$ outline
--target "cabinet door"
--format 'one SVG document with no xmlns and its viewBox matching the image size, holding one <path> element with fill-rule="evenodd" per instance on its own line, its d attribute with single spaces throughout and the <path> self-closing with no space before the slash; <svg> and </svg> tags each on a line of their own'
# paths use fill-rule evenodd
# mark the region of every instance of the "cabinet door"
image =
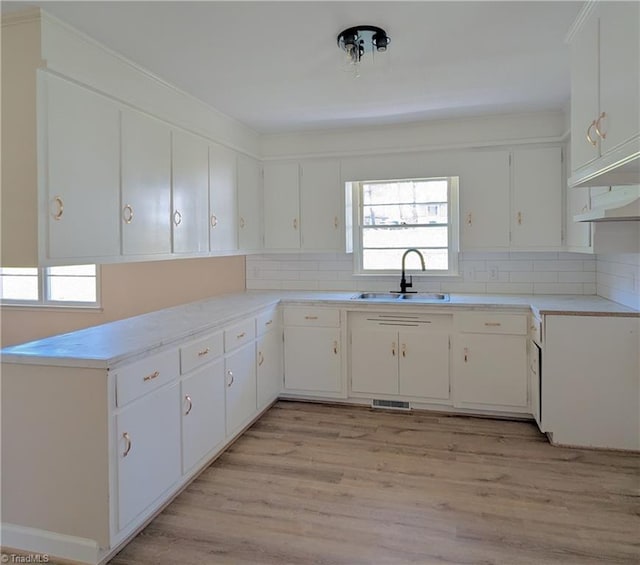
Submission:
<svg viewBox="0 0 640 565">
<path fill-rule="evenodd" d="M 601 154 L 607 153 L 624 142 L 638 135 L 640 131 L 640 2 L 604 2 L 599 5 L 600 15 L 600 112 L 606 114 L 600 124 L 605 136 L 601 141 Z"/>
<path fill-rule="evenodd" d="M 183 379 L 181 383 L 182 413 L 182 473 L 186 473 L 194 467 L 201 459 L 212 451 L 216 446 L 221 445 L 225 438 L 225 394 L 224 361 L 220 359 L 201 368 Z"/>
<path fill-rule="evenodd" d="M 284 330 L 284 380 L 286 389 L 310 392 L 328 392 L 335 393 L 342 391 L 340 336 L 340 330 L 336 328 L 310 327 L 291 327 Z"/>
<path fill-rule="evenodd" d="M 428 332 L 412 332 L 400 331 L 399 336 L 399 393 L 404 396 L 427 398 L 448 399 L 450 394 L 449 373 L 449 335 L 444 333 Z"/>
<path fill-rule="evenodd" d="M 570 188 L 566 187 L 566 229 L 565 242 L 566 246 L 569 251 L 578 251 L 588 252 L 592 251 L 591 234 L 591 222 L 578 222 L 574 221 L 574 216 L 588 211 L 590 207 L 590 189 L 586 188 Z"/>
<path fill-rule="evenodd" d="M 300 228 L 299 179 L 299 168 L 297 163 L 265 163 L 263 181 L 265 248 L 270 250 L 275 249 L 296 249 L 300 247 Z"/>
<path fill-rule="evenodd" d="M 482 152 L 466 153 L 461 157 L 460 192 L 460 221 L 461 247 L 463 251 L 478 249 L 507 249 L 509 245 L 509 225 L 510 209 L 509 202 L 510 184 L 509 151 Z"/>
<path fill-rule="evenodd" d="M 599 78 L 598 67 L 599 50 L 598 45 L 599 21 L 595 10 L 584 23 L 579 31 L 572 40 L 570 47 L 571 77 L 571 159 L 573 171 L 578 169 L 596 159 L 599 155 L 598 137 L 591 123 L 598 117 L 599 102 L 598 85 Z M 591 137 L 594 143 L 588 142 L 587 135 Z"/>
<path fill-rule="evenodd" d="M 300 192 L 302 239 L 302 249 L 311 250 L 344 251 L 343 234 L 344 215 L 342 209 L 342 203 L 344 199 L 344 189 L 340 185 L 340 162 L 336 161 L 318 161 L 303 163 L 301 167 L 301 187 Z"/>
<path fill-rule="evenodd" d="M 211 252 L 223 252 L 236 251 L 238 247 L 238 212 L 236 182 L 236 154 L 231 150 L 218 145 L 211 144 L 209 148 L 210 161 L 209 165 L 210 177 L 209 199 L 210 203 L 209 218 L 210 226 L 209 230 L 210 248 Z"/>
<path fill-rule="evenodd" d="M 46 145 L 47 149 L 46 170 L 44 177 L 49 205 L 48 224 L 48 256 L 53 259 L 114 257 L 120 254 L 119 190 L 120 144 L 119 107 L 109 100 L 55 76 L 47 75 L 43 81 L 46 104 Z"/>
<path fill-rule="evenodd" d="M 261 248 L 261 235 L 260 212 L 261 203 L 260 196 L 260 169 L 258 161 L 243 155 L 238 155 L 237 164 L 238 208 L 238 241 L 239 249 L 244 251 L 257 250 Z"/>
<path fill-rule="evenodd" d="M 527 357 L 526 340 L 525 336 L 482 334 L 462 334 L 457 336 L 454 359 L 455 389 L 455 404 L 479 404 L 527 408 Z"/>
<path fill-rule="evenodd" d="M 351 391 L 356 392 L 375 394 L 398 394 L 399 390 L 398 377 L 398 335 L 396 331 L 383 330 L 372 328 L 359 328 L 351 332 Z"/>
<path fill-rule="evenodd" d="M 130 110 L 122 110 L 122 246 L 124 254 L 165 254 L 171 251 L 171 201 L 170 173 L 171 163 L 170 130 L 164 123 Z"/>
<path fill-rule="evenodd" d="M 208 145 L 204 140 L 181 131 L 173 131 L 172 137 L 173 147 L 173 166 L 172 170 L 173 176 L 172 194 L 173 200 L 172 227 L 172 241 L 174 253 L 206 253 L 208 249 L 208 180 Z"/>
<path fill-rule="evenodd" d="M 175 383 L 151 393 L 122 410 L 116 417 L 118 474 L 118 526 L 121 530 L 158 498 L 180 478 L 180 417 L 179 384 Z"/>
<path fill-rule="evenodd" d="M 283 381 L 282 358 L 282 331 L 277 329 L 270 331 L 259 337 L 256 344 L 257 358 L 257 407 L 259 411 L 264 408 L 272 402 L 279 396 L 282 386 Z"/>
<path fill-rule="evenodd" d="M 226 425 L 227 437 L 235 435 L 243 426 L 247 424 L 256 413 L 256 374 L 255 345 L 252 343 L 239 349 L 225 359 L 226 401 Z"/>
<path fill-rule="evenodd" d="M 512 156 L 513 178 L 512 217 L 512 248 L 545 248 L 557 249 L 561 246 L 562 224 L 562 172 L 561 147 L 514 150 Z"/>
</svg>

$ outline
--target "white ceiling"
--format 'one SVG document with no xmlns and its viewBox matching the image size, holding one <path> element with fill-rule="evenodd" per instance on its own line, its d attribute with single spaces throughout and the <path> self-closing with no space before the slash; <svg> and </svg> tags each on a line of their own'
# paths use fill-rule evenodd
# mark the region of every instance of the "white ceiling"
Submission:
<svg viewBox="0 0 640 565">
<path fill-rule="evenodd" d="M 408 122 L 474 115 L 561 109 L 569 99 L 568 47 L 562 41 L 583 2 L 348 2 L 336 1 L 314 2 L 225 2 L 3 2 L 3 12 L 37 5 L 168 81 L 262 133 Z M 336 35 L 343 29 L 358 24 L 381 25 L 392 38 L 388 53 L 377 57 L 375 66 L 363 69 L 359 79 L 342 70 Z"/>
</svg>

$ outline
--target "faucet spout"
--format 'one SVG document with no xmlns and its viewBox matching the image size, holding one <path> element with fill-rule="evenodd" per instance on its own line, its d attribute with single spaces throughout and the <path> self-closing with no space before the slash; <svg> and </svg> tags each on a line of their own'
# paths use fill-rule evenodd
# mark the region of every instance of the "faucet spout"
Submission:
<svg viewBox="0 0 640 565">
<path fill-rule="evenodd" d="M 400 286 L 400 293 L 407 293 L 407 288 L 411 288 L 413 286 L 412 281 L 412 276 L 409 277 L 409 282 L 406 281 L 405 272 L 405 268 L 406 256 L 410 253 L 415 253 L 419 256 L 421 264 L 422 270 L 425 271 L 426 269 L 424 257 L 418 249 L 414 248 L 408 248 L 404 253 L 402 257 L 402 270 Z"/>
</svg>

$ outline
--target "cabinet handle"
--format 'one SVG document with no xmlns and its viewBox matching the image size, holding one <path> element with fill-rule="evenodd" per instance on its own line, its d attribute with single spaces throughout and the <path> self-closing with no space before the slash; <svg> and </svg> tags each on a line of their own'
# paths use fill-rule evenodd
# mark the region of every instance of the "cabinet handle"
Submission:
<svg viewBox="0 0 640 565">
<path fill-rule="evenodd" d="M 298 226 L 298 221 L 295 217 L 293 220 L 293 228 L 297 230 Z"/>
<path fill-rule="evenodd" d="M 227 371 L 227 372 L 231 379 L 226 386 L 231 387 L 234 381 L 234 376 L 232 371 L 230 370 Z"/>
<path fill-rule="evenodd" d="M 588 205 L 584 205 L 581 210 L 582 213 L 584 213 L 588 211 L 589 210 Z"/>
<path fill-rule="evenodd" d="M 468 348 L 464 348 L 464 352 L 463 350 L 464 356 L 464 362 L 467 363 L 468 361 Z"/>
<path fill-rule="evenodd" d="M 273 322 L 272 318 L 271 320 L 267 321 L 265 324 L 265 326 L 268 326 L 272 324 Z"/>
<path fill-rule="evenodd" d="M 240 339 L 244 338 L 246 334 L 245 332 L 241 332 L 240 334 L 237 334 L 236 338 L 239 339 Z"/>
<path fill-rule="evenodd" d="M 145 382 L 153 380 L 159 376 L 160 374 L 160 372 L 159 371 L 155 371 L 154 373 L 147 375 L 143 377 L 143 381 Z"/>
<path fill-rule="evenodd" d="M 466 222 L 469 227 L 470 226 L 472 225 L 472 214 L 471 212 L 467 214 L 467 217 Z"/>
<path fill-rule="evenodd" d="M 305 319 L 308 320 L 317 320 L 318 318 L 318 316 L 305 316 Z"/>
<path fill-rule="evenodd" d="M 339 342 L 335 341 L 333 343 L 333 351 L 336 356 L 338 353 L 338 343 Z"/>
<path fill-rule="evenodd" d="M 394 342 L 392 342 L 392 356 L 396 357 L 396 343 Z"/>
<path fill-rule="evenodd" d="M 218 221 L 217 216 L 212 214 L 210 220 L 211 227 L 214 228 L 217 226 Z"/>
<path fill-rule="evenodd" d="M 134 217 L 134 212 L 132 207 L 130 204 L 126 204 L 123 209 L 123 219 L 126 224 L 130 224 L 132 221 Z"/>
<path fill-rule="evenodd" d="M 603 132 L 601 128 L 601 120 L 606 118 L 607 117 L 605 112 L 602 112 L 598 118 L 595 122 L 595 131 L 598 136 L 602 139 L 606 139 L 606 132 Z"/>
<path fill-rule="evenodd" d="M 188 407 L 185 413 L 185 416 L 190 414 L 189 413 L 191 412 L 193 406 L 191 397 L 189 395 L 185 395 L 185 401 L 188 402 Z"/>
<path fill-rule="evenodd" d="M 501 323 L 497 322 L 486 322 L 483 324 L 487 327 L 497 327 L 501 326 Z"/>
<path fill-rule="evenodd" d="M 200 357 L 202 357 L 208 355 L 210 351 L 210 349 L 208 346 L 207 348 L 201 351 L 199 351 L 197 355 Z"/>
<path fill-rule="evenodd" d="M 597 145 L 597 141 L 591 138 L 591 130 L 595 125 L 596 127 L 596 120 L 593 120 L 591 124 L 589 126 L 586 133 L 586 138 L 589 143 L 593 146 L 595 147 Z"/>
<path fill-rule="evenodd" d="M 518 225 L 522 225 L 522 213 L 520 210 L 517 214 L 517 221 Z"/>
<path fill-rule="evenodd" d="M 406 356 L 406 344 L 402 344 L 402 357 L 405 358 Z"/>
<path fill-rule="evenodd" d="M 244 228 L 245 226 L 245 221 L 243 217 L 240 217 L 240 222 L 239 220 L 240 228 Z"/>
<path fill-rule="evenodd" d="M 339 220 L 337 216 L 335 216 L 334 219 L 334 227 L 336 230 L 339 226 Z"/>
<path fill-rule="evenodd" d="M 132 447 L 132 443 L 129 435 L 126 431 L 123 434 L 123 439 L 127 442 L 125 450 L 123 453 L 123 457 L 126 457 L 129 453 L 130 452 Z"/>
<path fill-rule="evenodd" d="M 176 226 L 180 225 L 182 220 L 182 216 L 181 214 L 177 209 L 174 213 L 173 219 L 174 223 Z"/>
<path fill-rule="evenodd" d="M 262 366 L 262 365 L 264 361 L 264 357 L 262 352 L 260 350 L 258 353 L 258 366 Z"/>
<path fill-rule="evenodd" d="M 63 200 L 61 196 L 57 195 L 53 199 L 56 205 L 56 212 L 52 215 L 55 220 L 60 220 L 63 214 L 64 210 L 64 204 Z"/>
</svg>

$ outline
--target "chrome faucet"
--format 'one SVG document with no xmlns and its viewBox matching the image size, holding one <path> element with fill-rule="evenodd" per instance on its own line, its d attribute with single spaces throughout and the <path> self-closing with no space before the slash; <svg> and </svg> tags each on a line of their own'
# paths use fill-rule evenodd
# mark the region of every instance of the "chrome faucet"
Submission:
<svg viewBox="0 0 640 565">
<path fill-rule="evenodd" d="M 418 249 L 414 248 L 408 248 L 404 253 L 402 257 L 402 270 L 400 286 L 400 293 L 404 294 L 408 292 L 417 292 L 415 291 L 407 291 L 407 288 L 411 288 L 413 286 L 412 282 L 412 278 L 413 277 L 409 276 L 409 282 L 406 281 L 405 274 L 405 265 L 406 257 L 409 253 L 413 252 L 417 253 L 420 258 L 422 270 L 426 271 L 424 258 L 422 254 Z"/>
</svg>

